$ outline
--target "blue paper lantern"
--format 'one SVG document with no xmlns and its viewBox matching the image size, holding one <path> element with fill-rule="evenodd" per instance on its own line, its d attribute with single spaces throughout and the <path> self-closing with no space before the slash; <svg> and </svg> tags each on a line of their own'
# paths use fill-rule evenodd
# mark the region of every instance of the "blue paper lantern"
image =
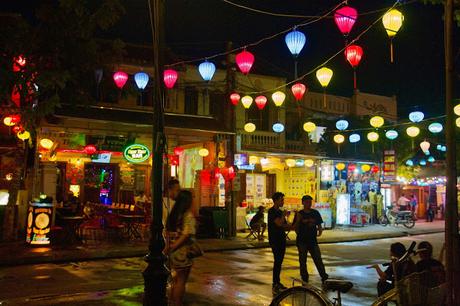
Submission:
<svg viewBox="0 0 460 306">
<path fill-rule="evenodd" d="M 336 122 L 336 127 L 337 129 L 342 131 L 347 129 L 349 125 L 348 121 L 346 120 L 340 120 Z"/>
<path fill-rule="evenodd" d="M 396 130 L 388 130 L 385 134 L 386 138 L 391 139 L 389 140 L 393 140 L 397 138 L 399 134 L 398 133 Z"/>
<path fill-rule="evenodd" d="M 414 162 L 410 159 L 408 160 L 407 160 L 405 164 L 408 166 L 413 166 L 414 164 Z"/>
<path fill-rule="evenodd" d="M 436 150 L 442 151 L 442 145 L 438 144 L 436 148 L 438 149 Z"/>
<path fill-rule="evenodd" d="M 285 37 L 285 41 L 288 48 L 291 53 L 294 57 L 297 57 L 305 45 L 306 41 L 306 35 L 301 32 L 294 29 L 294 30 L 288 33 Z"/>
<path fill-rule="evenodd" d="M 351 134 L 349 137 L 349 142 L 352 143 L 356 143 L 360 141 L 361 139 L 360 135 L 358 134 Z"/>
<path fill-rule="evenodd" d="M 440 123 L 434 122 L 436 123 L 432 123 L 428 126 L 428 130 L 432 133 L 437 134 L 435 133 L 440 133 L 443 129 L 443 127 L 441 123 Z"/>
<path fill-rule="evenodd" d="M 430 156 L 430 151 L 428 150 L 423 152 L 425 153 L 424 154 L 428 156 L 429 154 Z"/>
<path fill-rule="evenodd" d="M 274 124 L 273 124 L 272 128 L 274 132 L 279 133 L 283 132 L 284 130 L 284 125 L 281 123 L 276 123 Z"/>
<path fill-rule="evenodd" d="M 416 112 L 411 112 L 409 115 L 409 120 L 412 122 L 416 123 L 422 121 L 424 118 L 424 113 L 419 111 L 414 111 Z"/>
<path fill-rule="evenodd" d="M 433 156 L 429 156 L 428 158 L 428 162 L 432 163 L 436 160 L 435 159 Z"/>
<path fill-rule="evenodd" d="M 201 63 L 198 68 L 200 74 L 204 81 L 210 81 L 213 77 L 216 70 L 216 69 L 215 65 L 211 62 L 206 61 L 202 63 Z"/>
<path fill-rule="evenodd" d="M 305 161 L 302 159 L 299 159 L 295 160 L 295 165 L 298 167 L 303 167 L 305 165 Z"/>
<path fill-rule="evenodd" d="M 423 159 L 419 161 L 419 165 L 424 166 L 426 165 L 426 160 Z"/>
<path fill-rule="evenodd" d="M 149 76 L 147 73 L 143 72 L 139 72 L 134 75 L 134 79 L 137 86 L 140 90 L 144 90 L 146 87 L 149 81 Z"/>
<path fill-rule="evenodd" d="M 447 151 L 447 147 L 443 145 L 441 149 L 441 151 L 446 152 Z"/>
</svg>

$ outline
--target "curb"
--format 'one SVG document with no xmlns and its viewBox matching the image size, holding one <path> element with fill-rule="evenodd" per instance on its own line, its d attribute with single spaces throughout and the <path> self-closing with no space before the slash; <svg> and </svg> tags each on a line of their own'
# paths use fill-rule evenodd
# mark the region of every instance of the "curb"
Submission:
<svg viewBox="0 0 460 306">
<path fill-rule="evenodd" d="M 108 259 L 142 257 L 147 254 L 147 247 L 141 249 L 113 252 L 103 252 L 98 254 L 92 253 L 83 253 L 69 254 L 60 258 L 53 255 L 49 256 L 45 256 L 29 257 L 20 259 L 0 260 L 0 267 L 37 264 L 60 263 L 84 261 Z M 445 230 L 436 229 L 431 230 L 419 231 L 413 233 L 403 232 L 376 234 L 371 236 L 365 235 L 358 235 L 354 237 L 332 238 L 321 240 L 320 239 L 319 244 L 326 244 L 339 243 L 354 242 L 385 239 L 401 237 L 414 236 L 430 234 L 443 233 Z M 267 248 L 271 247 L 268 242 L 248 242 L 246 243 L 238 243 L 238 245 L 229 245 L 225 247 L 219 246 L 214 247 L 203 244 L 202 245 L 204 252 L 216 252 L 242 250 Z M 287 240 L 287 246 L 295 246 L 295 240 Z M 72 252 L 70 249 L 68 252 Z"/>
</svg>

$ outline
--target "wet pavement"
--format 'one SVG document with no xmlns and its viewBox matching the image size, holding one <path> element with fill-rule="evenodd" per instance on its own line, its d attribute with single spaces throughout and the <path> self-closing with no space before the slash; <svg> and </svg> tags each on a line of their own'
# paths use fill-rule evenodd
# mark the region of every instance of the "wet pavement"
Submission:
<svg viewBox="0 0 460 306">
<path fill-rule="evenodd" d="M 112 259 L 61 264 L 42 264 L 0 268 L 0 282 L 2 286 L 0 293 L 0 305 L 141 305 L 143 286 L 141 272 L 144 264 L 141 258 L 127 258 L 125 259 Z M 187 291 L 185 304 L 191 306 L 268 305 L 272 299 L 271 290 L 271 278 L 272 256 L 269 248 L 218 252 L 209 252 L 195 261 Z M 413 241 L 427 240 L 433 243 L 437 257 L 444 240 L 443 234 L 428 234 L 409 237 L 330 244 L 322 244 L 321 248 L 327 271 L 331 277 L 350 280 L 354 283 L 354 288 L 347 294 L 343 296 L 343 305 L 370 305 L 376 295 L 375 287 L 377 279 L 375 271 L 366 269 L 369 264 L 388 262 L 390 243 L 401 241 L 407 246 Z M 292 246 L 288 248 L 283 266 L 282 281 L 285 285 L 290 286 L 292 277 L 299 277 L 296 248 Z M 307 266 L 310 273 L 310 282 L 314 285 L 319 285 L 321 281 L 313 264 L 310 259 Z"/>
</svg>

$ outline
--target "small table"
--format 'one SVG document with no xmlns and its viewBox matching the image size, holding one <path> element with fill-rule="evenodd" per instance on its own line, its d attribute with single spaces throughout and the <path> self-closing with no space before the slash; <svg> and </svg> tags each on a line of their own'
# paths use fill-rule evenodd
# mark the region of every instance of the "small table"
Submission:
<svg viewBox="0 0 460 306">
<path fill-rule="evenodd" d="M 80 226 L 84 219 L 84 217 L 82 216 L 64 216 L 59 218 L 63 221 L 65 238 L 64 242 L 71 244 L 75 243 L 77 241 L 81 241 L 81 238 L 78 232 Z"/>
<path fill-rule="evenodd" d="M 143 221 L 144 217 L 144 215 L 129 215 L 121 214 L 117 216 L 119 216 L 122 223 L 123 222 L 126 226 L 126 234 L 129 240 L 130 239 L 139 239 L 141 238 L 141 234 L 139 232 L 139 228 L 138 224 Z"/>
</svg>

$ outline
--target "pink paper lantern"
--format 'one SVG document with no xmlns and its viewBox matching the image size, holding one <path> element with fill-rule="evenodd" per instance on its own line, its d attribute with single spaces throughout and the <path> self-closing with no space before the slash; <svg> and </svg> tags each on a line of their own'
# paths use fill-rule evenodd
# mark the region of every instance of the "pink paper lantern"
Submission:
<svg viewBox="0 0 460 306">
<path fill-rule="evenodd" d="M 178 72 L 172 69 L 168 69 L 164 71 L 164 80 L 165 86 L 169 89 L 173 88 L 178 78 Z"/>
<path fill-rule="evenodd" d="M 118 88 L 122 89 L 126 83 L 128 79 L 128 74 L 124 72 L 120 71 L 113 73 L 113 79 L 115 83 Z"/>
<path fill-rule="evenodd" d="M 236 55 L 236 62 L 240 70 L 243 74 L 248 74 L 254 62 L 254 55 L 251 53 L 245 50 L 242 51 L 242 52 Z"/>
<path fill-rule="evenodd" d="M 349 34 L 353 27 L 355 23 L 358 16 L 357 10 L 353 8 L 348 6 L 344 6 L 336 11 L 334 15 L 334 19 L 336 24 L 343 35 L 347 36 Z"/>
</svg>

